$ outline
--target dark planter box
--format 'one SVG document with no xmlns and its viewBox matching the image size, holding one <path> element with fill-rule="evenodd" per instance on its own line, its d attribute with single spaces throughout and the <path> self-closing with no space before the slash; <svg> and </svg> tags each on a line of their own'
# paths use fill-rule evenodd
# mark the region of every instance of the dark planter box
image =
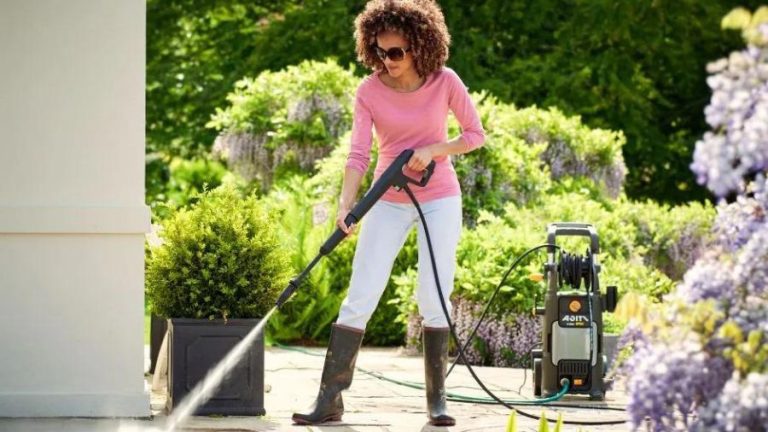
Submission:
<svg viewBox="0 0 768 432">
<path fill-rule="evenodd" d="M 150 360 L 151 360 L 149 372 L 150 374 L 154 374 L 161 345 L 167 329 L 167 319 L 158 316 L 154 314 L 151 314 L 150 337 Z"/>
<path fill-rule="evenodd" d="M 168 345 L 168 359 L 169 363 L 167 407 L 170 411 L 183 400 L 206 375 L 212 369 L 223 359 L 225 355 L 251 331 L 258 323 L 259 319 L 229 319 L 226 323 L 222 320 L 177 319 L 168 319 L 169 340 Z M 197 408 L 193 415 L 261 416 L 265 414 L 264 403 L 264 341 L 262 332 L 256 339 L 238 364 L 224 380 L 208 401 Z"/>
</svg>

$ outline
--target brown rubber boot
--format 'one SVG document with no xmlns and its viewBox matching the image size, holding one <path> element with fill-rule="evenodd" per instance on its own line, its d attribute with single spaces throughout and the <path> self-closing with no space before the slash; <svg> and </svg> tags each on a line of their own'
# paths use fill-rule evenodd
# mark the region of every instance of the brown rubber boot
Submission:
<svg viewBox="0 0 768 432">
<path fill-rule="evenodd" d="M 364 331 L 349 327 L 333 324 L 330 340 L 325 360 L 319 392 L 309 414 L 294 413 L 292 417 L 294 424 L 303 425 L 319 424 L 330 421 L 340 421 L 344 410 L 341 391 L 348 388 L 351 384 L 353 376 L 356 358 L 363 338 Z"/>
<path fill-rule="evenodd" d="M 448 339 L 450 334 L 448 328 L 437 328 L 423 327 L 423 347 L 424 351 L 427 403 L 429 423 L 436 426 L 455 426 L 455 419 L 447 414 L 445 387 L 444 383 L 447 366 L 448 354 Z"/>
</svg>

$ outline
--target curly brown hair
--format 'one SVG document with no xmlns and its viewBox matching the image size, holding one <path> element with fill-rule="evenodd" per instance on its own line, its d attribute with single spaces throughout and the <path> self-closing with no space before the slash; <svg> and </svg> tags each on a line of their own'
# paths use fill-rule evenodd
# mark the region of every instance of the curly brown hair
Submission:
<svg viewBox="0 0 768 432">
<path fill-rule="evenodd" d="M 367 3 L 364 11 L 355 18 L 356 53 L 359 61 L 368 68 L 378 71 L 384 69 L 384 64 L 375 53 L 376 35 L 385 32 L 396 32 L 408 40 L 413 56 L 415 69 L 420 76 L 425 76 L 439 69 L 445 65 L 449 55 L 450 36 L 441 9 L 434 0 L 372 0 Z"/>
</svg>

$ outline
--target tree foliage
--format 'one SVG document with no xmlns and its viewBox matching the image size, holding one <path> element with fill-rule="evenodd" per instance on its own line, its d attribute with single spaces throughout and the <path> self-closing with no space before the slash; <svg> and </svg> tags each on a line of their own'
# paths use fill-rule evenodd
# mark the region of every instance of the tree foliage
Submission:
<svg viewBox="0 0 768 432">
<path fill-rule="evenodd" d="M 449 64 L 472 90 L 487 89 L 503 101 L 522 106 L 557 107 L 567 115 L 581 115 L 588 126 L 623 131 L 628 140 L 623 153 L 628 167 L 627 192 L 632 197 L 648 197 L 675 202 L 704 197 L 706 193 L 692 182 L 688 165 L 695 141 L 707 128 L 701 113 L 708 99 L 704 70 L 707 60 L 719 57 L 738 46 L 738 35 L 719 30 L 719 19 L 734 6 L 756 7 L 757 2 L 728 0 L 706 1 L 690 0 L 630 2 L 615 0 L 551 0 L 462 2 L 457 0 L 440 0 L 453 40 Z M 184 156 L 205 153 L 212 146 L 216 132 L 204 127 L 216 107 L 224 105 L 226 94 L 237 80 L 267 70 L 277 70 L 306 59 L 321 60 L 334 56 L 343 66 L 354 62 L 353 19 L 366 2 L 360 0 L 250 1 L 216 2 L 209 0 L 148 0 L 147 138 L 149 150 Z"/>
<path fill-rule="evenodd" d="M 226 96 L 236 82 L 245 77 L 254 77 L 261 71 L 279 69 L 306 59 L 321 59 L 336 55 L 348 63 L 353 61 L 352 20 L 357 9 L 346 6 L 346 2 L 316 0 L 296 3 L 283 0 L 265 0 L 221 2 L 209 0 L 147 0 L 147 152 L 160 151 L 174 155 L 189 156 L 208 152 L 216 136 L 216 132 L 205 127 L 216 107 L 225 106 Z"/>
</svg>

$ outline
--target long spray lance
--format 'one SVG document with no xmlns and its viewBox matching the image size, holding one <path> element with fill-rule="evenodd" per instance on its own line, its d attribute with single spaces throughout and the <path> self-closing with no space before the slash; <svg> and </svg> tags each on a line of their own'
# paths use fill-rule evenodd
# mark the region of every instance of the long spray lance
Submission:
<svg viewBox="0 0 768 432">
<path fill-rule="evenodd" d="M 411 183 L 423 187 L 427 184 L 434 171 L 435 161 L 430 162 L 419 181 L 404 174 L 403 169 L 411 158 L 414 152 L 412 149 L 407 149 L 398 156 L 363 197 L 351 210 L 345 218 L 344 223 L 348 226 L 358 223 L 370 209 L 391 186 L 400 189 L 405 187 L 407 183 Z M 280 308 L 292 295 L 306 276 L 322 257 L 330 253 L 347 235 L 344 231 L 337 227 L 335 231 L 320 248 L 319 254 L 308 264 L 300 274 L 291 280 L 276 302 L 276 307 Z"/>
</svg>

